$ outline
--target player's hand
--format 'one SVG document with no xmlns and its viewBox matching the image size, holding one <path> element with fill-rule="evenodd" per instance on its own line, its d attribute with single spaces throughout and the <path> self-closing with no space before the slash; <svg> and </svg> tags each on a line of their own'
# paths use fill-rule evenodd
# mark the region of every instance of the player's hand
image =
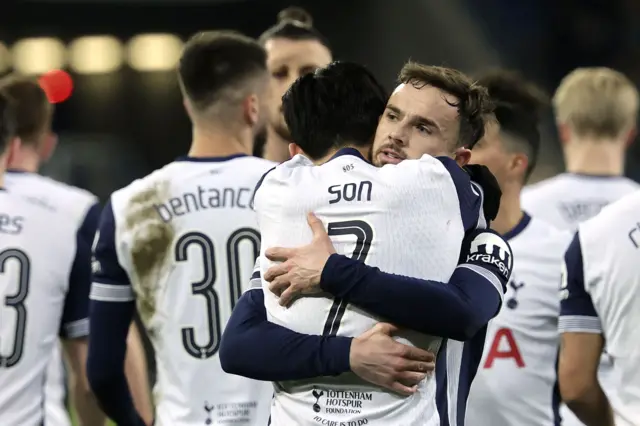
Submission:
<svg viewBox="0 0 640 426">
<path fill-rule="evenodd" d="M 413 394 L 417 391 L 417 384 L 435 369 L 435 354 L 415 347 L 402 344 L 393 339 L 392 334 L 398 331 L 396 327 L 387 323 L 380 323 L 360 336 L 353 339 L 351 345 L 350 360 L 351 370 L 363 380 L 406 396 Z"/>
<path fill-rule="evenodd" d="M 323 224 L 313 213 L 309 213 L 307 219 L 313 233 L 312 242 L 308 245 L 296 248 L 286 248 L 276 247 L 267 249 L 265 254 L 268 259 L 282 262 L 281 264 L 273 266 L 266 271 L 264 278 L 269 284 L 270 290 L 279 297 L 279 305 L 284 306 L 290 305 L 296 297 L 321 293 L 320 282 L 322 271 L 329 257 L 335 250 Z"/>
</svg>

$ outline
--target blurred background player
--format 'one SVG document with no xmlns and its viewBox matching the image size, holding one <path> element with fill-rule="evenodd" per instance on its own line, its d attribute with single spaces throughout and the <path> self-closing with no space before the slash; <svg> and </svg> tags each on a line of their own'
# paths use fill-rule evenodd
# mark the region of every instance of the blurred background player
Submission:
<svg viewBox="0 0 640 426">
<path fill-rule="evenodd" d="M 51 157 L 57 144 L 57 138 L 51 128 L 54 106 L 48 102 L 45 92 L 34 78 L 12 75 L 0 79 L 0 89 L 10 97 L 15 110 L 17 125 L 16 135 L 20 138 L 21 143 L 10 159 L 5 180 L 6 187 L 12 191 L 42 205 L 61 210 L 68 210 L 70 220 L 76 221 L 80 236 L 87 242 L 83 247 L 91 247 L 99 218 L 100 208 L 97 198 L 87 191 L 52 180 L 37 173 L 41 165 Z M 65 402 L 65 374 L 59 345 L 55 345 L 51 363 L 47 373 L 45 408 L 47 413 L 46 425 L 61 426 L 71 424 Z M 150 417 L 152 412 L 147 375 L 146 361 L 137 328 L 133 323 L 128 340 L 127 365 L 128 376 L 137 406 L 146 417 Z M 84 373 L 80 376 L 71 378 L 75 395 L 90 392 Z M 84 360 L 81 367 L 84 369 Z"/>
<path fill-rule="evenodd" d="M 297 7 L 289 7 L 279 12 L 277 24 L 268 29 L 260 36 L 259 41 L 264 47 L 267 52 L 267 65 L 270 76 L 271 94 L 269 116 L 268 138 L 257 140 L 253 153 L 256 156 L 277 162 L 282 162 L 289 159 L 288 145 L 292 140 L 282 114 L 282 96 L 297 78 L 329 64 L 333 58 L 328 41 L 323 35 L 314 28 L 312 18 L 304 9 Z"/>
<path fill-rule="evenodd" d="M 275 164 L 250 156 L 256 139 L 266 133 L 269 84 L 265 50 L 254 40 L 234 32 L 204 32 L 194 35 L 185 46 L 177 69 L 187 112 L 193 123 L 192 143 L 189 154 L 113 193 L 102 214 L 94 256 L 94 282 L 92 290 L 91 334 L 88 367 L 90 383 L 107 414 L 120 425 L 150 424 L 139 419 L 132 404 L 124 377 L 123 365 L 126 334 L 136 305 L 154 348 L 157 366 L 155 426 L 170 426 L 232 423 L 261 426 L 267 424 L 273 385 L 226 374 L 221 370 L 218 355 L 221 335 L 230 314 L 250 277 L 260 244 L 255 214 L 250 207 L 253 190 L 260 177 Z"/>
<path fill-rule="evenodd" d="M 78 385 L 74 390 L 74 404 L 81 425 L 101 425 L 105 420 L 86 384 L 85 368 L 88 328 L 88 297 L 90 285 L 90 247 L 77 228 L 78 222 L 69 219 L 71 208 L 64 210 L 32 200 L 4 189 L 4 178 L 7 166 L 13 156 L 18 154 L 20 139 L 16 137 L 17 125 L 14 108 L 6 93 L 0 92 L 0 204 L 0 235 L 0 290 L 3 302 L 3 319 L 0 329 L 0 389 L 0 424 L 37 426 L 45 423 L 45 378 L 59 334 L 63 339 L 63 346 Z M 77 206 L 76 215 L 84 211 L 85 206 L 81 204 Z"/>
<path fill-rule="evenodd" d="M 553 106 L 565 160 L 566 172 L 525 188 L 522 193 L 522 208 L 534 217 L 544 220 L 560 229 L 575 230 L 580 222 L 596 215 L 602 207 L 640 188 L 637 183 L 623 176 L 626 152 L 637 132 L 636 127 L 639 103 L 638 91 L 632 82 L 620 72 L 607 68 L 581 68 L 572 72 L 563 79 L 553 98 Z M 600 371 L 601 384 L 610 398 L 615 398 L 615 388 L 610 385 L 609 374 L 612 368 L 611 361 L 604 351 Z M 581 425 L 570 411 L 563 408 L 561 412 L 564 426 Z"/>
<path fill-rule="evenodd" d="M 559 360 L 559 387 L 563 399 L 571 410 L 588 426 L 630 426 L 640 424 L 640 357 L 638 317 L 640 310 L 640 191 L 637 191 L 604 208 L 599 215 L 580 224 L 572 242 L 566 253 L 561 293 L 560 329 L 562 342 Z M 612 361 L 612 372 L 607 383 L 615 389 L 616 399 L 607 398 L 598 379 L 598 363 L 605 344 L 605 336 L 607 352 Z"/>
<path fill-rule="evenodd" d="M 501 312 L 488 326 L 483 355 L 478 372 L 470 391 L 466 424 L 470 426 L 516 425 L 521 426 L 553 426 L 559 424 L 556 364 L 559 339 L 558 332 L 558 305 L 557 292 L 560 281 L 559 265 L 571 235 L 525 213 L 520 204 L 521 191 L 536 165 L 540 145 L 539 118 L 547 104 L 544 94 L 518 74 L 504 70 L 496 70 L 481 77 L 477 82 L 486 87 L 495 105 L 495 121 L 488 121 L 484 136 L 472 151 L 471 162 L 487 165 L 500 184 L 502 195 L 499 213 L 490 226 L 509 241 L 516 260 Z"/>
<path fill-rule="evenodd" d="M 342 336 L 348 347 L 348 337 L 362 333 L 376 323 L 379 316 L 419 333 L 403 332 L 402 336 L 419 347 L 424 338 L 432 342 L 431 350 L 441 352 L 442 367 L 436 379 L 406 379 L 412 383 L 392 390 L 411 397 L 401 400 L 378 387 L 366 386 L 352 375 L 329 378 L 316 377 L 306 381 L 278 383 L 272 416 L 274 423 L 364 422 L 379 419 L 395 424 L 411 424 L 418 419 L 431 422 L 445 417 L 453 424 L 462 424 L 468 382 L 464 379 L 447 385 L 447 375 L 466 375 L 475 368 L 468 356 L 479 347 L 427 336 L 431 334 L 463 340 L 471 339 L 480 330 L 480 351 L 487 321 L 499 310 L 503 290 L 495 271 L 473 264 L 474 260 L 462 255 L 461 265 L 456 268 L 462 237 L 482 220 L 481 196 L 473 193 L 469 176 L 450 158 L 434 158 L 429 156 L 391 168 L 375 168 L 363 158 L 370 152 L 370 141 L 385 105 L 384 96 L 376 97 L 375 79 L 361 66 L 338 62 L 296 81 L 283 100 L 285 117 L 294 139 L 300 143 L 291 145 L 292 154 L 303 153 L 267 174 L 256 192 L 255 207 L 260 219 L 264 248 L 276 244 L 291 246 L 309 241 L 309 230 L 300 212 L 313 211 L 330 221 L 328 234 L 334 237 L 337 251 L 356 249 L 351 258 L 326 254 L 327 246 L 335 253 L 322 223 L 315 219 L 314 239 L 324 239 L 322 250 L 309 249 L 322 257 L 324 286 L 320 289 L 317 282 L 294 295 L 281 273 L 265 290 L 264 303 L 272 321 L 302 333 Z M 404 253 L 402 262 L 381 252 L 393 245 L 394 238 L 384 233 L 384 223 L 399 223 L 415 229 L 424 228 L 419 239 L 424 245 L 444 228 L 426 229 L 403 211 L 401 220 L 395 219 L 398 202 L 381 195 L 399 189 L 395 197 L 406 197 L 424 205 L 419 210 L 431 218 L 449 214 L 462 217 L 448 221 L 447 232 L 452 241 L 437 238 L 439 251 L 454 248 L 455 257 L 435 256 L 453 268 L 447 272 L 430 270 L 439 280 L 451 278 L 450 285 L 388 274 L 364 265 L 363 261 L 393 271 L 419 267 Z M 446 101 L 457 117 L 459 105 L 460 120 L 469 125 L 468 138 L 481 137 L 486 93 L 452 70 L 412 64 L 403 67 L 401 79 L 405 85 L 443 87 L 439 93 L 447 93 Z M 510 249 L 498 236 L 488 232 L 479 236 L 470 235 L 472 250 L 483 238 L 510 266 Z M 322 181 L 333 175 L 333 183 L 346 180 L 345 186 L 372 185 L 372 193 L 380 195 L 372 200 L 364 189 L 359 201 L 340 190 L 341 184 L 331 186 L 327 194 Z M 353 403 L 357 410 L 336 410 L 334 392 L 349 394 L 357 390 Z M 289 210 L 285 200 L 305 200 L 302 195 L 292 197 L 291 192 L 303 189 L 313 195 L 305 202 L 319 205 Z M 447 392 L 459 395 L 461 407 L 452 415 L 440 403 Z M 448 83 L 467 91 L 460 103 L 447 91 Z M 304 298 L 289 304 L 293 298 L 325 291 L 336 298 Z M 270 248 L 265 255 L 272 260 L 281 260 L 277 249 Z M 298 266 L 294 261 L 272 268 L 286 270 Z M 266 370 L 273 367 L 262 359 L 254 362 Z M 234 329 L 228 328 L 225 335 L 226 342 L 234 338 Z M 289 364 L 300 365 L 300 360 L 291 352 Z M 285 222 L 290 230 L 284 235 L 278 227 Z M 262 258 L 258 269 L 264 270 L 269 264 Z M 387 206 L 371 213 L 372 204 Z M 443 201 L 450 195 L 447 190 L 457 191 L 456 197 Z M 260 297 L 262 290 L 254 290 L 251 297 Z M 410 195 L 414 189 L 426 199 Z M 314 405 L 314 412 L 306 413 L 308 405 Z M 446 359 L 456 359 L 448 368 Z M 269 272 L 263 277 L 270 282 Z M 439 396 L 435 396 L 437 380 Z"/>
</svg>

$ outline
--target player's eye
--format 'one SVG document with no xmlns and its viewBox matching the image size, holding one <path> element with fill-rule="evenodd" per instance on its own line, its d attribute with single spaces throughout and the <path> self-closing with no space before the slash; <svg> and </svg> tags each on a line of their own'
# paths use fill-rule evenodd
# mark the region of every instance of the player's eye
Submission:
<svg viewBox="0 0 640 426">
<path fill-rule="evenodd" d="M 420 133 L 429 134 L 431 134 L 432 133 L 430 128 L 427 126 L 421 124 L 416 126 Z"/>
<path fill-rule="evenodd" d="M 387 112 L 386 114 L 386 118 L 391 121 L 395 121 L 398 118 L 396 114 L 392 112 Z"/>
<path fill-rule="evenodd" d="M 272 77 L 273 77 L 279 80 L 285 79 L 287 78 L 289 73 L 287 68 L 281 68 L 277 70 L 272 72 Z"/>
</svg>

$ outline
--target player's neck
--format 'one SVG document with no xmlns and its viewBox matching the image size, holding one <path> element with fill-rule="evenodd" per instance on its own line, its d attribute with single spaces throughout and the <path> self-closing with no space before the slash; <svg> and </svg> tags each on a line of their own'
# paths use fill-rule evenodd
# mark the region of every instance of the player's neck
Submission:
<svg viewBox="0 0 640 426">
<path fill-rule="evenodd" d="M 218 129 L 193 126 L 193 138 L 188 155 L 195 158 L 216 157 L 224 157 L 239 154 L 251 155 L 251 151 L 253 142 L 250 130 L 234 134 Z"/>
<path fill-rule="evenodd" d="M 491 228 L 501 235 L 503 235 L 515 228 L 522 219 L 524 214 L 521 207 L 520 200 L 520 191 L 514 191 L 504 190 L 500 202 L 500 208 L 496 218 L 491 223 Z"/>
<path fill-rule="evenodd" d="M 13 156 L 7 168 L 11 170 L 17 170 L 26 172 L 35 173 L 39 170 L 41 162 L 40 158 L 36 150 L 30 147 L 26 146 L 22 146 Z"/>
<path fill-rule="evenodd" d="M 344 145 L 338 148 L 333 149 L 324 157 L 314 161 L 314 164 L 319 165 L 325 163 L 331 159 L 339 150 L 346 148 L 351 148 L 357 150 L 361 154 L 363 158 L 367 158 L 368 155 L 371 148 L 369 146 L 365 147 L 353 145 Z"/>
<path fill-rule="evenodd" d="M 289 151 L 289 141 L 285 139 L 269 126 L 267 140 L 263 152 L 263 158 L 272 161 L 279 163 L 286 161 L 290 158 Z"/>
<path fill-rule="evenodd" d="M 600 140 L 596 141 L 590 140 L 572 140 L 564 146 L 564 152 L 567 172 L 580 174 L 593 175 L 604 175 L 619 176 L 623 175 L 624 171 L 625 154 L 624 143 L 618 141 Z"/>
</svg>

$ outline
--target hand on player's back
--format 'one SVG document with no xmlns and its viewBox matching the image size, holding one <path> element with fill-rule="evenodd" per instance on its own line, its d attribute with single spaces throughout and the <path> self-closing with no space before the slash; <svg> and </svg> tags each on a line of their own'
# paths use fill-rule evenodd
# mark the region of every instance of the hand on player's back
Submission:
<svg viewBox="0 0 640 426">
<path fill-rule="evenodd" d="M 363 380 L 390 390 L 402 395 L 408 396 L 416 392 L 418 383 L 425 379 L 426 375 L 435 369 L 435 358 L 434 354 L 419 348 L 402 344 L 393 339 L 392 334 L 398 331 L 396 327 L 387 323 L 379 323 L 360 336 L 353 339 L 351 344 L 350 361 L 351 370 Z"/>
<path fill-rule="evenodd" d="M 276 247 L 267 249 L 265 255 L 269 260 L 283 262 L 280 264 L 269 268 L 263 278 L 270 283 L 269 287 L 272 292 L 279 296 L 279 304 L 287 307 L 296 297 L 318 293 L 322 292 L 320 282 L 322 271 L 330 255 L 336 252 L 322 222 L 314 214 L 309 213 L 307 219 L 313 233 L 313 241 L 308 245 L 296 248 L 286 248 Z"/>
</svg>

